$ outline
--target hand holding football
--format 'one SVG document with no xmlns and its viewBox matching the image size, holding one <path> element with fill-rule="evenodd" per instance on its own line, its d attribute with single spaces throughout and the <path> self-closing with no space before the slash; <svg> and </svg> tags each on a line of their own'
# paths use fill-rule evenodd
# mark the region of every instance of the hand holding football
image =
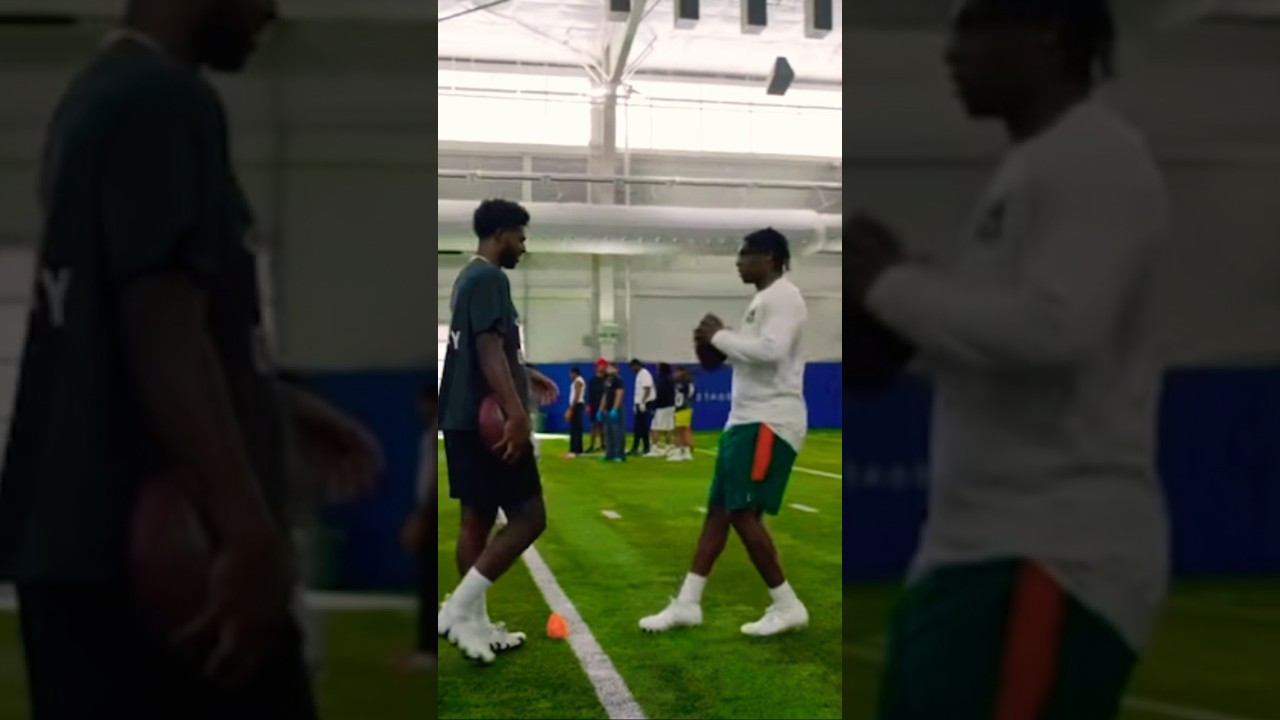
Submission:
<svg viewBox="0 0 1280 720">
<path fill-rule="evenodd" d="M 884 389 L 904 371 L 915 355 L 916 350 L 910 343 L 878 320 L 865 310 L 859 309 L 846 319 L 844 325 L 846 336 L 844 364 L 844 390 L 856 394 L 876 393 Z"/>
<path fill-rule="evenodd" d="M 727 360 L 727 356 L 712 345 L 711 340 L 715 334 L 724 328 L 724 324 L 715 314 L 707 313 L 694 330 L 693 335 L 695 350 L 699 363 L 704 370 L 713 371 L 721 367 Z"/>
<path fill-rule="evenodd" d="M 715 371 L 725 364 L 727 360 L 727 356 L 710 344 L 695 344 L 695 350 L 700 366 L 705 370 L 709 372 Z"/>
</svg>

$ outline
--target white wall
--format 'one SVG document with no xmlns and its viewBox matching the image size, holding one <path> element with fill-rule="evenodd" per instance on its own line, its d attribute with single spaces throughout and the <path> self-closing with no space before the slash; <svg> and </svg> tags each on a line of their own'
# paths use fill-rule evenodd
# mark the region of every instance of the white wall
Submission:
<svg viewBox="0 0 1280 720">
<path fill-rule="evenodd" d="M 617 350 L 620 356 L 637 356 L 648 361 L 693 362 L 691 333 L 701 316 L 709 311 L 717 314 L 730 324 L 738 324 L 753 291 L 739 280 L 730 257 L 620 257 L 615 272 L 616 321 L 623 327 Z M 510 277 L 514 298 L 526 332 L 527 351 L 531 362 L 560 362 L 593 358 L 596 353 L 589 339 L 597 322 L 592 263 L 588 255 L 536 255 L 536 246 Z M 791 278 L 806 294 L 810 318 L 803 337 L 806 356 L 812 360 L 838 360 L 841 356 L 841 268 L 809 258 L 798 258 Z M 439 272 L 438 322 L 447 323 L 450 288 L 466 257 L 442 257 Z"/>
</svg>

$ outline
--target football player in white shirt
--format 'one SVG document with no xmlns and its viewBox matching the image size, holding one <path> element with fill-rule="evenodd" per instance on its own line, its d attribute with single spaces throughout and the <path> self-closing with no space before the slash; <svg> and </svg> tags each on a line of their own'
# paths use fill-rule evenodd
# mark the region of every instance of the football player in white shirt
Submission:
<svg viewBox="0 0 1280 720">
<path fill-rule="evenodd" d="M 695 343 L 709 343 L 726 355 L 733 368 L 730 416 L 720 440 L 707 514 L 691 568 L 676 599 L 663 611 L 640 620 L 640 628 L 651 633 L 702 624 L 701 596 L 711 569 L 726 545 L 731 527 L 737 532 L 769 590 L 773 602 L 760 620 L 742 625 L 741 632 L 754 636 L 770 636 L 808 625 L 809 613 L 785 578 L 774 543 L 762 516 L 779 512 L 792 467 L 807 432 L 807 411 L 803 393 L 804 362 L 800 349 L 802 328 L 808 316 L 805 302 L 798 288 L 785 277 L 790 257 L 786 237 L 769 227 L 746 236 L 736 262 L 742 281 L 758 288 L 744 315 L 741 329 L 731 330 L 709 314 L 695 331 Z"/>
<path fill-rule="evenodd" d="M 932 370 L 935 385 L 929 514 L 892 634 L 880 719 L 1114 718 L 1138 658 L 1148 641 L 1167 591 L 1169 540 L 1164 498 L 1154 467 L 1156 415 L 1162 369 L 1149 316 L 1152 272 L 1168 226 L 1167 197 L 1159 170 L 1144 139 L 1095 94 L 1097 79 L 1110 70 L 1115 26 L 1105 0 L 966 0 L 956 16 L 947 59 L 960 98 L 972 116 L 1004 121 L 1012 145 L 982 198 L 955 263 L 931 268 L 901 260 L 895 235 L 882 223 L 863 217 L 847 225 L 846 291 L 881 321 L 912 342 Z"/>
</svg>

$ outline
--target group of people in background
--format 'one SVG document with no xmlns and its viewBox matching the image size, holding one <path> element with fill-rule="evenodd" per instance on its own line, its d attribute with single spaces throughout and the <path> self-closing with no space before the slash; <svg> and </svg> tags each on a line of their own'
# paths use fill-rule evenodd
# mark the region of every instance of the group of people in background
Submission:
<svg viewBox="0 0 1280 720">
<path fill-rule="evenodd" d="M 570 432 L 570 448 L 565 457 L 572 458 L 601 453 L 604 462 L 624 462 L 629 457 L 665 458 L 670 461 L 692 461 L 692 419 L 696 388 L 689 369 L 658 362 L 656 376 L 638 359 L 632 359 L 629 365 L 635 376 L 631 399 L 633 424 L 631 449 L 626 451 L 625 413 L 626 391 L 617 363 L 601 358 L 594 363 L 594 375 L 588 380 L 576 366 L 570 370 L 569 403 L 565 413 Z M 584 449 L 584 440 L 590 442 Z"/>
</svg>

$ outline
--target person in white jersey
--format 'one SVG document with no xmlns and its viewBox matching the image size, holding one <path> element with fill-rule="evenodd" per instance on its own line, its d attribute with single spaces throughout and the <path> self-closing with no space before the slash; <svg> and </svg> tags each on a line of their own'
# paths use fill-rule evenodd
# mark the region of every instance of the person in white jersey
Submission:
<svg viewBox="0 0 1280 720">
<path fill-rule="evenodd" d="M 655 382 L 651 373 L 638 358 L 633 358 L 629 365 L 634 374 L 633 439 L 630 454 L 634 456 L 648 455 L 651 450 L 651 430 L 656 392 Z"/>
<path fill-rule="evenodd" d="M 565 412 L 565 420 L 569 423 L 570 435 L 570 447 L 564 458 L 575 458 L 581 456 L 584 452 L 583 444 L 584 420 L 586 413 L 586 401 L 587 383 L 578 367 L 574 367 L 569 370 L 571 378 L 568 407 Z"/>
<path fill-rule="evenodd" d="M 695 330 L 695 343 L 712 345 L 726 355 L 733 368 L 730 416 L 720 440 L 706 517 L 691 568 L 676 599 L 665 609 L 640 621 L 642 631 L 659 632 L 702 623 L 701 595 L 713 565 L 725 547 L 731 527 L 736 531 L 768 588 L 772 601 L 761 620 L 742 625 L 741 632 L 753 636 L 771 636 L 808 625 L 809 613 L 786 579 L 773 540 L 764 523 L 763 514 L 779 514 L 793 464 L 807 432 L 807 410 L 803 395 L 804 362 L 801 352 L 801 332 L 807 318 L 806 304 L 798 288 L 783 275 L 789 269 L 789 245 L 784 235 L 769 227 L 746 236 L 736 261 L 741 280 L 758 288 L 737 331 L 725 328 L 719 319 L 709 314 Z"/>
<path fill-rule="evenodd" d="M 955 18 L 947 59 L 959 97 L 972 117 L 1003 120 L 1012 145 L 983 196 L 955 264 L 929 267 L 903 261 L 896 237 L 885 224 L 864 216 L 847 225 L 846 291 L 881 321 L 912 342 L 932 370 L 937 394 L 933 410 L 932 473 L 928 519 L 892 632 L 880 708 L 881 720 L 1012 718 L 1029 720 L 1113 718 L 1167 594 L 1169 539 L 1164 500 L 1154 465 L 1156 417 L 1162 370 L 1149 319 L 1153 266 L 1167 232 L 1169 209 L 1161 174 L 1143 137 L 1099 99 L 1094 86 L 1110 72 L 1116 26 L 1105 0 L 966 0 Z"/>
</svg>

